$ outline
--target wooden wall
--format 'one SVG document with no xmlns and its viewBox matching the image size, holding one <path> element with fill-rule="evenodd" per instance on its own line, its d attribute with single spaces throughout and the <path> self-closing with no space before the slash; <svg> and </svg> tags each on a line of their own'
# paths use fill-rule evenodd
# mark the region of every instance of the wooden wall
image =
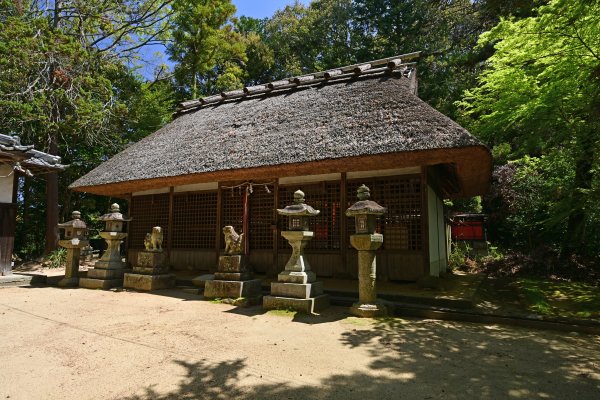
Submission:
<svg viewBox="0 0 600 400">
<path fill-rule="evenodd" d="M 12 255 L 14 244 L 14 239 L 16 223 L 17 205 L 10 203 L 0 203 L 0 276 L 12 274 L 12 268 L 11 264 L 12 260 Z"/>
<path fill-rule="evenodd" d="M 280 236 L 280 230 L 285 229 L 286 221 L 274 212 L 274 208 L 282 208 L 290 202 L 294 190 L 301 189 L 306 192 L 306 202 L 322 210 L 321 215 L 312 221 L 315 238 L 306 249 L 307 258 L 314 272 L 321 277 L 357 279 L 357 253 L 349 244 L 349 236 L 354 233 L 354 219 L 345 216 L 345 209 L 356 201 L 356 188 L 364 182 L 372 189 L 372 199 L 388 208 L 388 213 L 380 221 L 378 230 L 384 234 L 384 246 L 377 254 L 378 280 L 413 281 L 427 273 L 429 260 L 427 218 L 427 184 L 423 174 L 387 175 L 377 177 L 357 176 L 347 179 L 346 174 L 342 173 L 319 182 L 312 181 L 308 176 L 296 182 L 275 179 L 263 182 L 253 182 L 253 192 L 249 195 L 250 213 L 250 241 L 249 262 L 257 273 L 275 276 L 283 270 L 292 249 Z M 130 246 L 128 261 L 135 262 L 135 253 L 142 248 L 143 234 L 155 225 L 165 224 L 165 234 L 174 236 L 167 241 L 171 266 L 176 270 L 215 271 L 218 257 L 224 246 L 221 229 L 225 225 L 233 225 L 239 233 L 242 224 L 244 182 L 223 182 L 215 185 L 217 189 L 184 192 L 179 188 L 170 188 L 159 193 L 134 195 L 131 204 L 131 231 L 136 240 Z M 199 240 L 178 239 L 177 233 L 195 239 L 200 235 L 213 235 Z M 164 217 L 171 214 L 167 222 Z"/>
</svg>

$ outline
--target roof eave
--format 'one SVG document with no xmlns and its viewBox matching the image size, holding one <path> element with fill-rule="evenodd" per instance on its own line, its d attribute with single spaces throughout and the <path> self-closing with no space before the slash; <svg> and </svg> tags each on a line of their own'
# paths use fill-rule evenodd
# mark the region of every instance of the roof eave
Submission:
<svg viewBox="0 0 600 400">
<path fill-rule="evenodd" d="M 300 163 L 282 164 L 241 169 L 220 170 L 200 173 L 135 180 L 94 185 L 78 186 L 70 185 L 71 190 L 101 195 L 126 198 L 130 193 L 168 187 L 200 183 L 233 181 L 242 180 L 257 180 L 306 175 L 312 175 L 318 170 L 320 174 L 388 169 L 425 166 L 446 163 L 455 165 L 461 190 L 453 194 L 452 198 L 470 197 L 485 194 L 489 188 L 492 164 L 492 158 L 489 149 L 483 144 L 463 147 L 412 151 L 359 156 L 315 161 Z"/>
</svg>

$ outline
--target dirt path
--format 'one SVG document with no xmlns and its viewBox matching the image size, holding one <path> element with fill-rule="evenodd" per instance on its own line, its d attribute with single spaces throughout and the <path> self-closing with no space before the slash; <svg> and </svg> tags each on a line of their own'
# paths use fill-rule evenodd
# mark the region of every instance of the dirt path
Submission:
<svg viewBox="0 0 600 400">
<path fill-rule="evenodd" d="M 457 399 L 480 398 L 598 399 L 600 391 L 600 337 L 581 334 L 567 334 L 506 327 L 424 320 L 395 319 L 381 322 L 370 322 L 347 317 L 345 309 L 333 307 L 321 317 L 295 317 L 265 314 L 259 308 L 240 310 L 228 305 L 200 301 L 196 296 L 170 291 L 158 294 L 41 288 L 6 288 L 0 291 L 0 399 L 239 399 Z"/>
</svg>

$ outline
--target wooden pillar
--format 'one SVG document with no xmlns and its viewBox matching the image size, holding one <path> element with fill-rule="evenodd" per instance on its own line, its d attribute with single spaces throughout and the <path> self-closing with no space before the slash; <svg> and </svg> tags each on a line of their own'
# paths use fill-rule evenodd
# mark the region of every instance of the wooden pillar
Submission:
<svg viewBox="0 0 600 400">
<path fill-rule="evenodd" d="M 279 249 L 278 243 L 279 239 L 278 224 L 278 215 L 276 210 L 279 206 L 279 184 L 278 179 L 275 182 L 273 191 L 274 195 L 274 206 L 272 212 L 272 222 L 273 248 L 273 257 L 271 267 L 267 272 L 267 276 L 272 277 L 277 275 L 279 271 L 278 261 Z"/>
<path fill-rule="evenodd" d="M 217 218 L 215 236 L 215 261 L 209 269 L 211 273 L 216 271 L 216 267 L 218 264 L 220 253 L 220 247 L 222 231 L 222 191 L 221 184 L 219 182 L 217 192 Z"/>
<path fill-rule="evenodd" d="M 12 199 L 12 203 L 16 204 L 17 202 L 18 193 L 19 181 L 19 176 L 17 172 L 15 171 L 13 175 L 14 175 L 13 188 Z"/>
<path fill-rule="evenodd" d="M 11 264 L 12 260 L 12 252 L 13 252 L 16 223 L 17 205 L 13 203 L 0 203 L 0 276 L 8 275 L 12 274 L 12 268 Z"/>
<path fill-rule="evenodd" d="M 173 226 L 174 196 L 174 188 L 172 185 L 169 189 L 168 217 L 167 232 L 168 233 L 167 240 L 167 256 L 168 264 L 171 265 L 172 240 L 173 236 L 173 231 L 174 227 Z"/>
<path fill-rule="evenodd" d="M 128 235 L 125 239 L 126 257 L 126 263 L 130 263 L 133 264 L 133 261 L 130 261 L 130 237 L 132 220 L 127 223 L 127 231 Z M 132 208 L 132 194 L 127 195 L 127 202 L 128 218 L 132 218 L 133 213 Z"/>
<path fill-rule="evenodd" d="M 346 278 L 350 277 L 347 261 L 348 251 L 347 218 L 345 213 L 348 206 L 347 193 L 347 174 L 344 172 L 341 173 L 340 190 L 340 208 L 339 212 L 340 224 L 340 258 L 341 262 L 334 272 L 334 278 Z"/>
<path fill-rule="evenodd" d="M 423 276 L 430 276 L 430 263 L 429 240 L 429 232 L 428 209 L 428 189 L 427 166 L 422 166 L 421 169 L 421 218 L 422 245 L 423 257 Z"/>
</svg>

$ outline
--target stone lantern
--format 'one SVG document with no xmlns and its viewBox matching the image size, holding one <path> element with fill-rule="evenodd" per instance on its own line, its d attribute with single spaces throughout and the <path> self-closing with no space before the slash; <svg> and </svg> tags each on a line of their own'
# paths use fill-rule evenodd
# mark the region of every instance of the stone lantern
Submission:
<svg viewBox="0 0 600 400">
<path fill-rule="evenodd" d="M 288 308 L 307 313 L 311 313 L 327 307 L 329 303 L 329 297 L 323 294 L 322 282 L 316 282 L 316 274 L 310 270 L 310 265 L 304 255 L 304 249 L 308 243 L 314 237 L 314 232 L 309 230 L 309 219 L 318 215 L 321 212 L 306 204 L 304 194 L 300 189 L 294 193 L 293 204 L 277 210 L 278 214 L 288 217 L 288 230 L 280 233 L 287 240 L 292 248 L 292 253 L 283 271 L 278 276 L 278 282 L 271 283 L 271 295 L 263 298 L 263 308 L 270 309 Z"/>
<path fill-rule="evenodd" d="M 72 220 L 61 224 L 58 224 L 58 228 L 63 230 L 63 235 L 61 235 L 62 239 L 67 240 L 76 239 L 83 240 L 87 239 L 88 230 L 86 224 L 80 219 L 82 214 L 78 211 L 72 211 Z"/>
<path fill-rule="evenodd" d="M 108 246 L 102 257 L 95 264 L 94 268 L 88 271 L 87 277 L 80 279 L 80 287 L 96 289 L 97 288 L 108 289 L 122 285 L 125 266 L 120 254 L 120 245 L 123 239 L 127 238 L 127 233 L 123 232 L 124 224 L 132 219 L 125 218 L 120 212 L 120 208 L 118 204 L 114 203 L 111 207 L 110 213 L 105 214 L 98 219 L 105 222 L 105 230 L 99 233 L 102 238 L 104 238 Z"/>
<path fill-rule="evenodd" d="M 58 225 L 59 230 L 64 230 L 58 245 L 67 249 L 65 272 L 65 277 L 58 282 L 59 287 L 76 287 L 79 283 L 79 265 L 81 250 L 89 245 L 87 238 L 88 229 L 84 221 L 80 220 L 81 214 L 79 211 L 73 211 L 72 216 L 72 220 Z"/>
<path fill-rule="evenodd" d="M 359 201 L 346 210 L 346 215 L 355 218 L 355 224 L 356 234 L 350 236 L 350 241 L 353 247 L 358 250 L 358 269 L 359 291 L 359 302 L 354 304 L 351 308 L 351 313 L 360 317 L 374 317 L 386 315 L 387 313 L 386 307 L 376 300 L 376 256 L 375 251 L 380 248 L 383 243 L 383 235 L 376 232 L 376 220 L 386 212 L 386 209 L 370 199 L 370 191 L 367 186 L 361 185 L 357 191 L 357 196 Z"/>
</svg>

